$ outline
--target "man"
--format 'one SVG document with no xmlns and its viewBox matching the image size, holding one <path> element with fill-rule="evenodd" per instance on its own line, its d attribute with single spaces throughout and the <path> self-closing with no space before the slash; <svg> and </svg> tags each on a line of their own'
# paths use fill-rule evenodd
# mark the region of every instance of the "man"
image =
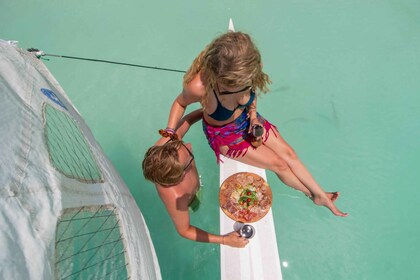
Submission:
<svg viewBox="0 0 420 280">
<path fill-rule="evenodd" d="M 155 183 L 156 189 L 170 216 L 175 226 L 178 233 L 184 238 L 200 242 L 216 243 L 236 247 L 244 247 L 248 244 L 248 240 L 240 236 L 236 231 L 222 236 L 209 233 L 190 224 L 190 219 L 188 206 L 194 198 L 200 186 L 198 173 L 196 168 L 191 143 L 186 144 L 181 140 L 188 130 L 190 126 L 202 118 L 202 110 L 196 110 L 183 118 L 180 122 L 175 135 L 162 133 L 168 137 L 163 137 L 156 142 L 155 146 L 151 147 L 146 153 L 142 165 L 145 178 Z"/>
</svg>

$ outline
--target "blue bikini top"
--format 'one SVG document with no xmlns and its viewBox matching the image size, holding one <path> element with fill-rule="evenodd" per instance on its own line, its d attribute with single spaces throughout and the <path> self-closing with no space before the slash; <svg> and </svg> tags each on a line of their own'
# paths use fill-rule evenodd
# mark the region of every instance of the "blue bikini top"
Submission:
<svg viewBox="0 0 420 280">
<path fill-rule="evenodd" d="M 233 115 L 234 111 L 240 108 L 244 108 L 249 106 L 250 105 L 251 105 L 254 100 L 255 96 L 255 93 L 253 89 L 251 89 L 250 94 L 250 98 L 248 102 L 246 104 L 242 105 L 238 105 L 234 110 L 230 110 L 224 107 L 220 101 L 217 94 L 215 90 L 213 88 L 213 92 L 216 98 L 217 102 L 217 107 L 215 111 L 211 114 L 209 114 L 210 117 L 217 121 L 223 121 L 227 120 Z"/>
</svg>

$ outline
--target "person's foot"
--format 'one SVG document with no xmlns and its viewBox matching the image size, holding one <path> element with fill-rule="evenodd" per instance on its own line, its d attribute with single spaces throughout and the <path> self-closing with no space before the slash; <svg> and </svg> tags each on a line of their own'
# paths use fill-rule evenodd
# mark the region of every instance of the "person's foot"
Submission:
<svg viewBox="0 0 420 280">
<path fill-rule="evenodd" d="M 311 198 L 316 205 L 324 206 L 328 208 L 333 214 L 337 216 L 345 217 L 349 214 L 341 211 L 334 205 L 335 200 L 338 198 L 339 194 L 338 192 L 333 192 L 335 193 L 324 193 L 327 195 L 320 197 L 321 196 L 316 196 Z"/>
</svg>

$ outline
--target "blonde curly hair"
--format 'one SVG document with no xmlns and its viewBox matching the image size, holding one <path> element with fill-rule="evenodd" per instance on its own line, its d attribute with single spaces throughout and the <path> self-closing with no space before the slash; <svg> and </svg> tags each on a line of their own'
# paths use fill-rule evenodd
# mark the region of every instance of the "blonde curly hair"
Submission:
<svg viewBox="0 0 420 280">
<path fill-rule="evenodd" d="M 257 48 L 248 34 L 240 32 L 235 32 L 229 31 L 214 39 L 195 59 L 189 69 L 184 76 L 183 84 L 185 88 L 194 78 L 197 74 L 201 73 L 204 80 L 206 91 L 205 96 L 201 102 L 204 108 L 206 104 L 208 93 L 212 91 L 212 87 L 218 82 L 223 85 L 229 87 L 236 87 L 243 86 L 252 82 L 254 89 L 258 88 L 261 92 L 265 93 L 269 91 L 268 86 L 271 82 L 269 76 L 262 71 L 262 67 L 261 56 Z"/>
<path fill-rule="evenodd" d="M 146 179 L 153 182 L 164 186 L 168 186 L 176 184 L 180 182 L 182 178 L 184 172 L 184 168 L 183 164 L 179 162 L 179 156 L 178 151 L 182 145 L 182 141 L 174 140 L 160 146 L 153 146 L 146 151 L 143 163 L 142 161 L 143 174 Z"/>
</svg>

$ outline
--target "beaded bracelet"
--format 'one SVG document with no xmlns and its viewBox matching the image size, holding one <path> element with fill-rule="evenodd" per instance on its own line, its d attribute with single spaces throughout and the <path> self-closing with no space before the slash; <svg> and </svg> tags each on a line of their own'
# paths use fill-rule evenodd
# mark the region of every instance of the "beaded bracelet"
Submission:
<svg viewBox="0 0 420 280">
<path fill-rule="evenodd" d="M 171 141 L 172 140 L 179 140 L 177 135 L 173 129 L 173 133 L 163 129 L 161 129 L 160 128 L 159 133 L 162 137 L 169 137 Z"/>
<path fill-rule="evenodd" d="M 175 130 L 172 128 L 168 127 L 164 130 L 167 131 L 168 133 L 175 134 Z"/>
</svg>

